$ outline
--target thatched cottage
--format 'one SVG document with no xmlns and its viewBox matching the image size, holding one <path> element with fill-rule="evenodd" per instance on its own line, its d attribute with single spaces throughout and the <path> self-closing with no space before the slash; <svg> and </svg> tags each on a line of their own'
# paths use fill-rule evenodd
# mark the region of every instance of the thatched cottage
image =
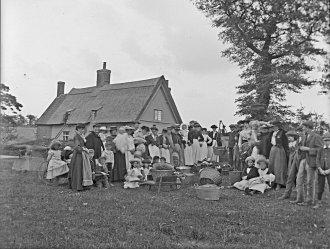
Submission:
<svg viewBox="0 0 330 249">
<path fill-rule="evenodd" d="M 135 121 L 139 121 L 143 125 L 151 126 L 155 123 L 160 129 L 170 125 L 183 123 L 171 94 L 171 90 L 168 85 L 168 81 L 162 76 L 155 78 L 137 81 L 122 83 L 110 83 L 111 70 L 106 69 L 106 63 L 103 63 L 103 69 L 97 71 L 97 81 L 95 86 L 84 88 L 74 88 L 67 94 L 64 93 L 64 82 L 58 82 L 57 96 L 54 100 L 37 121 L 37 135 L 38 139 L 47 138 L 55 138 L 66 140 L 71 139 L 74 134 L 75 125 L 78 123 L 83 123 L 87 124 L 87 130 L 91 129 L 91 124 L 98 123 L 107 127 L 113 126 L 132 125 Z"/>
</svg>

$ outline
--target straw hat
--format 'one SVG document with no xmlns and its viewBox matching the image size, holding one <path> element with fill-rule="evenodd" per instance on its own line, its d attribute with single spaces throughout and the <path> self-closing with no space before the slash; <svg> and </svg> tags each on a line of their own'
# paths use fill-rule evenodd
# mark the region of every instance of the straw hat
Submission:
<svg viewBox="0 0 330 249">
<path fill-rule="evenodd" d="M 69 151 L 73 149 L 69 146 L 65 146 L 63 150 L 69 150 Z"/>
<path fill-rule="evenodd" d="M 261 157 L 257 159 L 259 160 L 256 161 L 256 164 L 260 164 L 260 162 L 265 162 L 268 166 L 269 162 L 269 159 L 268 161 L 265 157 Z"/>
<path fill-rule="evenodd" d="M 106 131 L 108 129 L 104 126 L 102 126 L 101 125 L 100 130 Z"/>
<path fill-rule="evenodd" d="M 246 163 L 251 160 L 254 162 L 255 162 L 255 158 L 252 156 L 250 156 L 246 158 L 245 161 Z"/>
<path fill-rule="evenodd" d="M 135 162 L 137 162 L 141 164 L 141 159 L 139 158 L 134 158 L 129 161 L 131 164 Z"/>
</svg>

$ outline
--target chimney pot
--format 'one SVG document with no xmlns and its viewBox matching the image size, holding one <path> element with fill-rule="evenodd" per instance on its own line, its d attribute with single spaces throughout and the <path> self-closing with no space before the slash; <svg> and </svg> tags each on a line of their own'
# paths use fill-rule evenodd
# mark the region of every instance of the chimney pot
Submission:
<svg viewBox="0 0 330 249">
<path fill-rule="evenodd" d="M 110 82 L 111 70 L 106 69 L 106 62 L 103 62 L 103 69 L 97 70 L 97 79 L 96 86 L 98 87 L 102 87 L 102 86 L 110 84 Z"/>
<path fill-rule="evenodd" d="M 65 82 L 61 81 L 58 81 L 57 92 L 57 97 L 58 97 L 63 94 L 64 94 Z"/>
</svg>

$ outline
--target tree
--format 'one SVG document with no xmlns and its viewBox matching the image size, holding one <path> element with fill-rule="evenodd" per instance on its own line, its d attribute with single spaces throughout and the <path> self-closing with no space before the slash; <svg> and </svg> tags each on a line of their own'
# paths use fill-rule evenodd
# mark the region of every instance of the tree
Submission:
<svg viewBox="0 0 330 249">
<path fill-rule="evenodd" d="M 4 84 L 0 83 L 0 96 L 1 110 L 3 111 L 7 111 L 8 109 L 14 113 L 15 113 L 16 115 L 17 111 L 21 111 L 21 108 L 24 106 L 18 102 L 16 97 L 10 94 L 9 91 L 10 90 L 9 87 Z"/>
<path fill-rule="evenodd" d="M 0 83 L 0 100 L 1 104 L 0 125 L 0 132 L 1 132 L 0 136 L 1 144 L 5 144 L 9 141 L 14 140 L 17 136 L 16 125 L 22 125 L 26 124 L 26 118 L 17 112 L 20 112 L 23 105 L 18 102 L 15 96 L 11 95 L 9 92 L 9 87 L 4 84 Z M 7 114 L 3 112 L 10 111 L 14 115 Z"/>
<path fill-rule="evenodd" d="M 326 0 L 315 1 L 310 0 L 195 0 L 195 6 L 211 19 L 214 27 L 220 28 L 219 39 L 231 45 L 221 53 L 231 61 L 236 63 L 244 70 L 240 76 L 244 83 L 237 87 L 239 96 L 235 101 L 238 105 L 237 115 L 253 115 L 250 106 L 255 105 L 265 105 L 260 111 L 264 119 L 269 119 L 270 114 L 275 111 L 279 117 L 290 111 L 289 107 L 281 104 L 285 99 L 287 91 L 298 92 L 307 86 L 312 86 L 316 82 L 309 79 L 306 74 L 314 69 L 308 62 L 326 54 L 324 50 L 316 47 L 315 41 L 322 38 L 327 29 L 328 15 L 328 5 Z"/>
<path fill-rule="evenodd" d="M 28 120 L 28 125 L 30 126 L 34 126 L 37 119 L 37 116 L 30 114 L 29 113 L 26 117 Z"/>
</svg>

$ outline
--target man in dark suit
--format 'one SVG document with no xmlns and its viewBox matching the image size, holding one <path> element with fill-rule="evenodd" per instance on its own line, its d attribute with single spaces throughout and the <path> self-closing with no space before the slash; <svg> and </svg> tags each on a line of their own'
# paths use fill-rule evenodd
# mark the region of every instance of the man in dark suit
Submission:
<svg viewBox="0 0 330 249">
<path fill-rule="evenodd" d="M 154 124 L 150 129 L 151 131 L 151 133 L 145 137 L 146 142 L 146 146 L 148 149 L 149 155 L 153 158 L 156 156 L 160 156 L 159 146 L 158 129 Z"/>
<path fill-rule="evenodd" d="M 100 130 L 100 126 L 99 124 L 95 124 L 93 125 L 93 129 L 86 137 L 86 147 L 89 149 L 93 149 L 94 151 L 94 160 L 99 158 L 100 157 L 103 150 L 105 149 L 102 141 L 98 134 Z"/>
<path fill-rule="evenodd" d="M 218 127 L 219 126 L 213 125 L 211 127 L 212 131 L 208 134 L 211 139 L 212 137 L 212 143 L 208 144 L 208 146 L 222 146 L 221 136 L 219 132 L 216 130 Z M 215 141 L 217 142 L 215 145 Z"/>
<path fill-rule="evenodd" d="M 323 141 L 320 135 L 319 135 L 313 131 L 314 123 L 311 121 L 306 121 L 302 124 L 303 128 L 305 134 L 302 140 L 302 146 L 298 149 L 302 152 L 301 155 L 301 160 L 299 166 L 297 177 L 297 199 L 291 203 L 293 203 L 304 206 L 313 204 L 315 200 L 315 183 L 317 179 L 317 171 L 316 158 L 318 150 L 323 147 Z M 304 196 L 303 191 L 303 187 L 304 179 L 307 175 L 307 192 L 305 201 L 303 201 Z"/>
</svg>

